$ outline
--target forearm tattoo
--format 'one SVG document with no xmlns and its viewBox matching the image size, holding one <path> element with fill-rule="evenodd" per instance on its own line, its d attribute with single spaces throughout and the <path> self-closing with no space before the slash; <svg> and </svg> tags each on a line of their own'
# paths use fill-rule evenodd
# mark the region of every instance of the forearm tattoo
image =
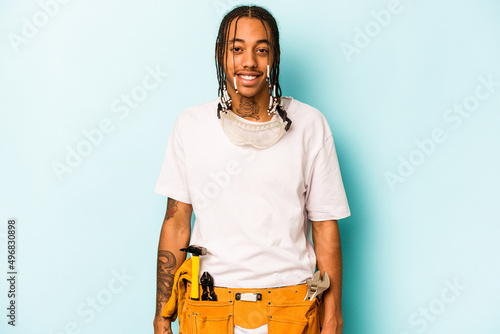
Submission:
<svg viewBox="0 0 500 334">
<path fill-rule="evenodd" d="M 161 312 L 161 305 L 167 302 L 171 295 L 173 286 L 174 278 L 176 263 L 176 259 L 173 253 L 169 251 L 165 250 L 159 250 L 158 253 L 157 276 L 157 299 L 156 316 L 159 316 Z M 166 332 L 164 333 L 169 333 L 167 328 L 165 328 Z"/>
<path fill-rule="evenodd" d="M 239 108 L 236 108 L 236 110 L 235 114 L 236 114 L 241 117 L 248 117 L 256 119 L 254 120 L 258 120 L 260 119 L 259 114 L 259 106 L 256 101 L 254 97 L 249 98 L 242 96 L 241 96 L 240 100 L 240 104 Z"/>
<path fill-rule="evenodd" d="M 178 201 L 174 200 L 175 199 L 168 198 L 167 205 L 166 220 L 168 220 L 172 218 L 178 210 Z"/>
</svg>

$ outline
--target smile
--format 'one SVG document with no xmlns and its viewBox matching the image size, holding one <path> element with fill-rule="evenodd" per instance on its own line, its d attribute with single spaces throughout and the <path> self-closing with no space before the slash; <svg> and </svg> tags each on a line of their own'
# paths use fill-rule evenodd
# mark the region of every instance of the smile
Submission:
<svg viewBox="0 0 500 334">
<path fill-rule="evenodd" d="M 260 75 L 238 75 L 238 76 L 240 80 L 243 84 L 254 84 L 257 80 Z"/>
</svg>

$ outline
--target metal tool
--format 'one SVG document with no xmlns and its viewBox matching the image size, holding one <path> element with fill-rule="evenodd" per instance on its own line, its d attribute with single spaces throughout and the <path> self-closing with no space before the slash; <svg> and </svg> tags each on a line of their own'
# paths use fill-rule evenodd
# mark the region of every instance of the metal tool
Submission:
<svg viewBox="0 0 500 334">
<path fill-rule="evenodd" d="M 202 291 L 201 300 L 204 301 L 208 301 L 209 299 L 208 282 L 208 280 L 207 273 L 209 276 L 208 272 L 204 272 L 201 277 L 200 279 L 200 283 L 202 287 Z"/>
<path fill-rule="evenodd" d="M 308 287 L 306 297 L 305 295 L 304 301 L 308 300 L 311 301 L 316 297 L 319 299 L 324 291 L 328 289 L 330 285 L 330 280 L 328 275 L 325 271 L 322 280 L 321 275 L 319 271 L 318 271 L 313 275 L 312 279 L 306 281 Z"/>
<path fill-rule="evenodd" d="M 201 300 L 204 301 L 217 301 L 217 295 L 215 294 L 214 287 L 214 282 L 213 278 L 208 272 L 204 272 L 201 277 L 200 280 L 202 287 L 202 295 Z"/>
<path fill-rule="evenodd" d="M 191 297 L 192 300 L 199 300 L 199 256 L 206 255 L 207 253 L 207 249 L 203 247 L 195 245 L 191 245 L 188 247 L 179 250 L 186 252 L 191 253 L 192 263 L 192 276 Z"/>
<path fill-rule="evenodd" d="M 209 300 L 213 301 L 217 301 L 217 295 L 215 293 L 214 288 L 214 284 L 213 279 L 210 275 L 211 280 L 208 285 L 210 292 L 209 291 L 210 295 Z"/>
</svg>

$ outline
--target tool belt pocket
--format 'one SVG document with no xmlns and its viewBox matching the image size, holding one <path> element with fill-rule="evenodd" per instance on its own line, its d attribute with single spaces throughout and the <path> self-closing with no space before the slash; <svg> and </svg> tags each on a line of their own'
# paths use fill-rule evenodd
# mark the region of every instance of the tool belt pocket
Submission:
<svg viewBox="0 0 500 334">
<path fill-rule="evenodd" d="M 232 304 L 228 302 L 208 301 L 197 301 L 189 299 L 185 300 L 183 316 L 180 320 L 180 333 L 187 334 L 233 334 L 233 328 L 231 310 Z"/>
<path fill-rule="evenodd" d="M 268 334 L 280 334 L 284 333 L 289 334 L 319 334 L 320 332 L 319 303 L 316 298 L 312 301 L 292 302 L 273 305 L 269 305 Z"/>
</svg>

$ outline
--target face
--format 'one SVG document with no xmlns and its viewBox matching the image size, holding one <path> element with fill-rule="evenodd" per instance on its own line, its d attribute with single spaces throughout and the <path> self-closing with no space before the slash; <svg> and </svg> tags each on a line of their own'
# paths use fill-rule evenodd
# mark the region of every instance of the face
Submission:
<svg viewBox="0 0 500 334">
<path fill-rule="evenodd" d="M 266 30 L 259 19 L 245 17 L 241 17 L 238 21 L 235 38 L 235 19 L 231 24 L 228 37 L 228 42 L 226 50 L 225 68 L 227 79 L 227 85 L 229 94 L 234 97 L 235 93 L 234 81 L 233 77 L 236 77 L 236 83 L 239 95 L 247 97 L 269 98 L 267 75 L 267 64 L 272 65 L 271 42 L 271 31 L 266 22 Z"/>
</svg>

